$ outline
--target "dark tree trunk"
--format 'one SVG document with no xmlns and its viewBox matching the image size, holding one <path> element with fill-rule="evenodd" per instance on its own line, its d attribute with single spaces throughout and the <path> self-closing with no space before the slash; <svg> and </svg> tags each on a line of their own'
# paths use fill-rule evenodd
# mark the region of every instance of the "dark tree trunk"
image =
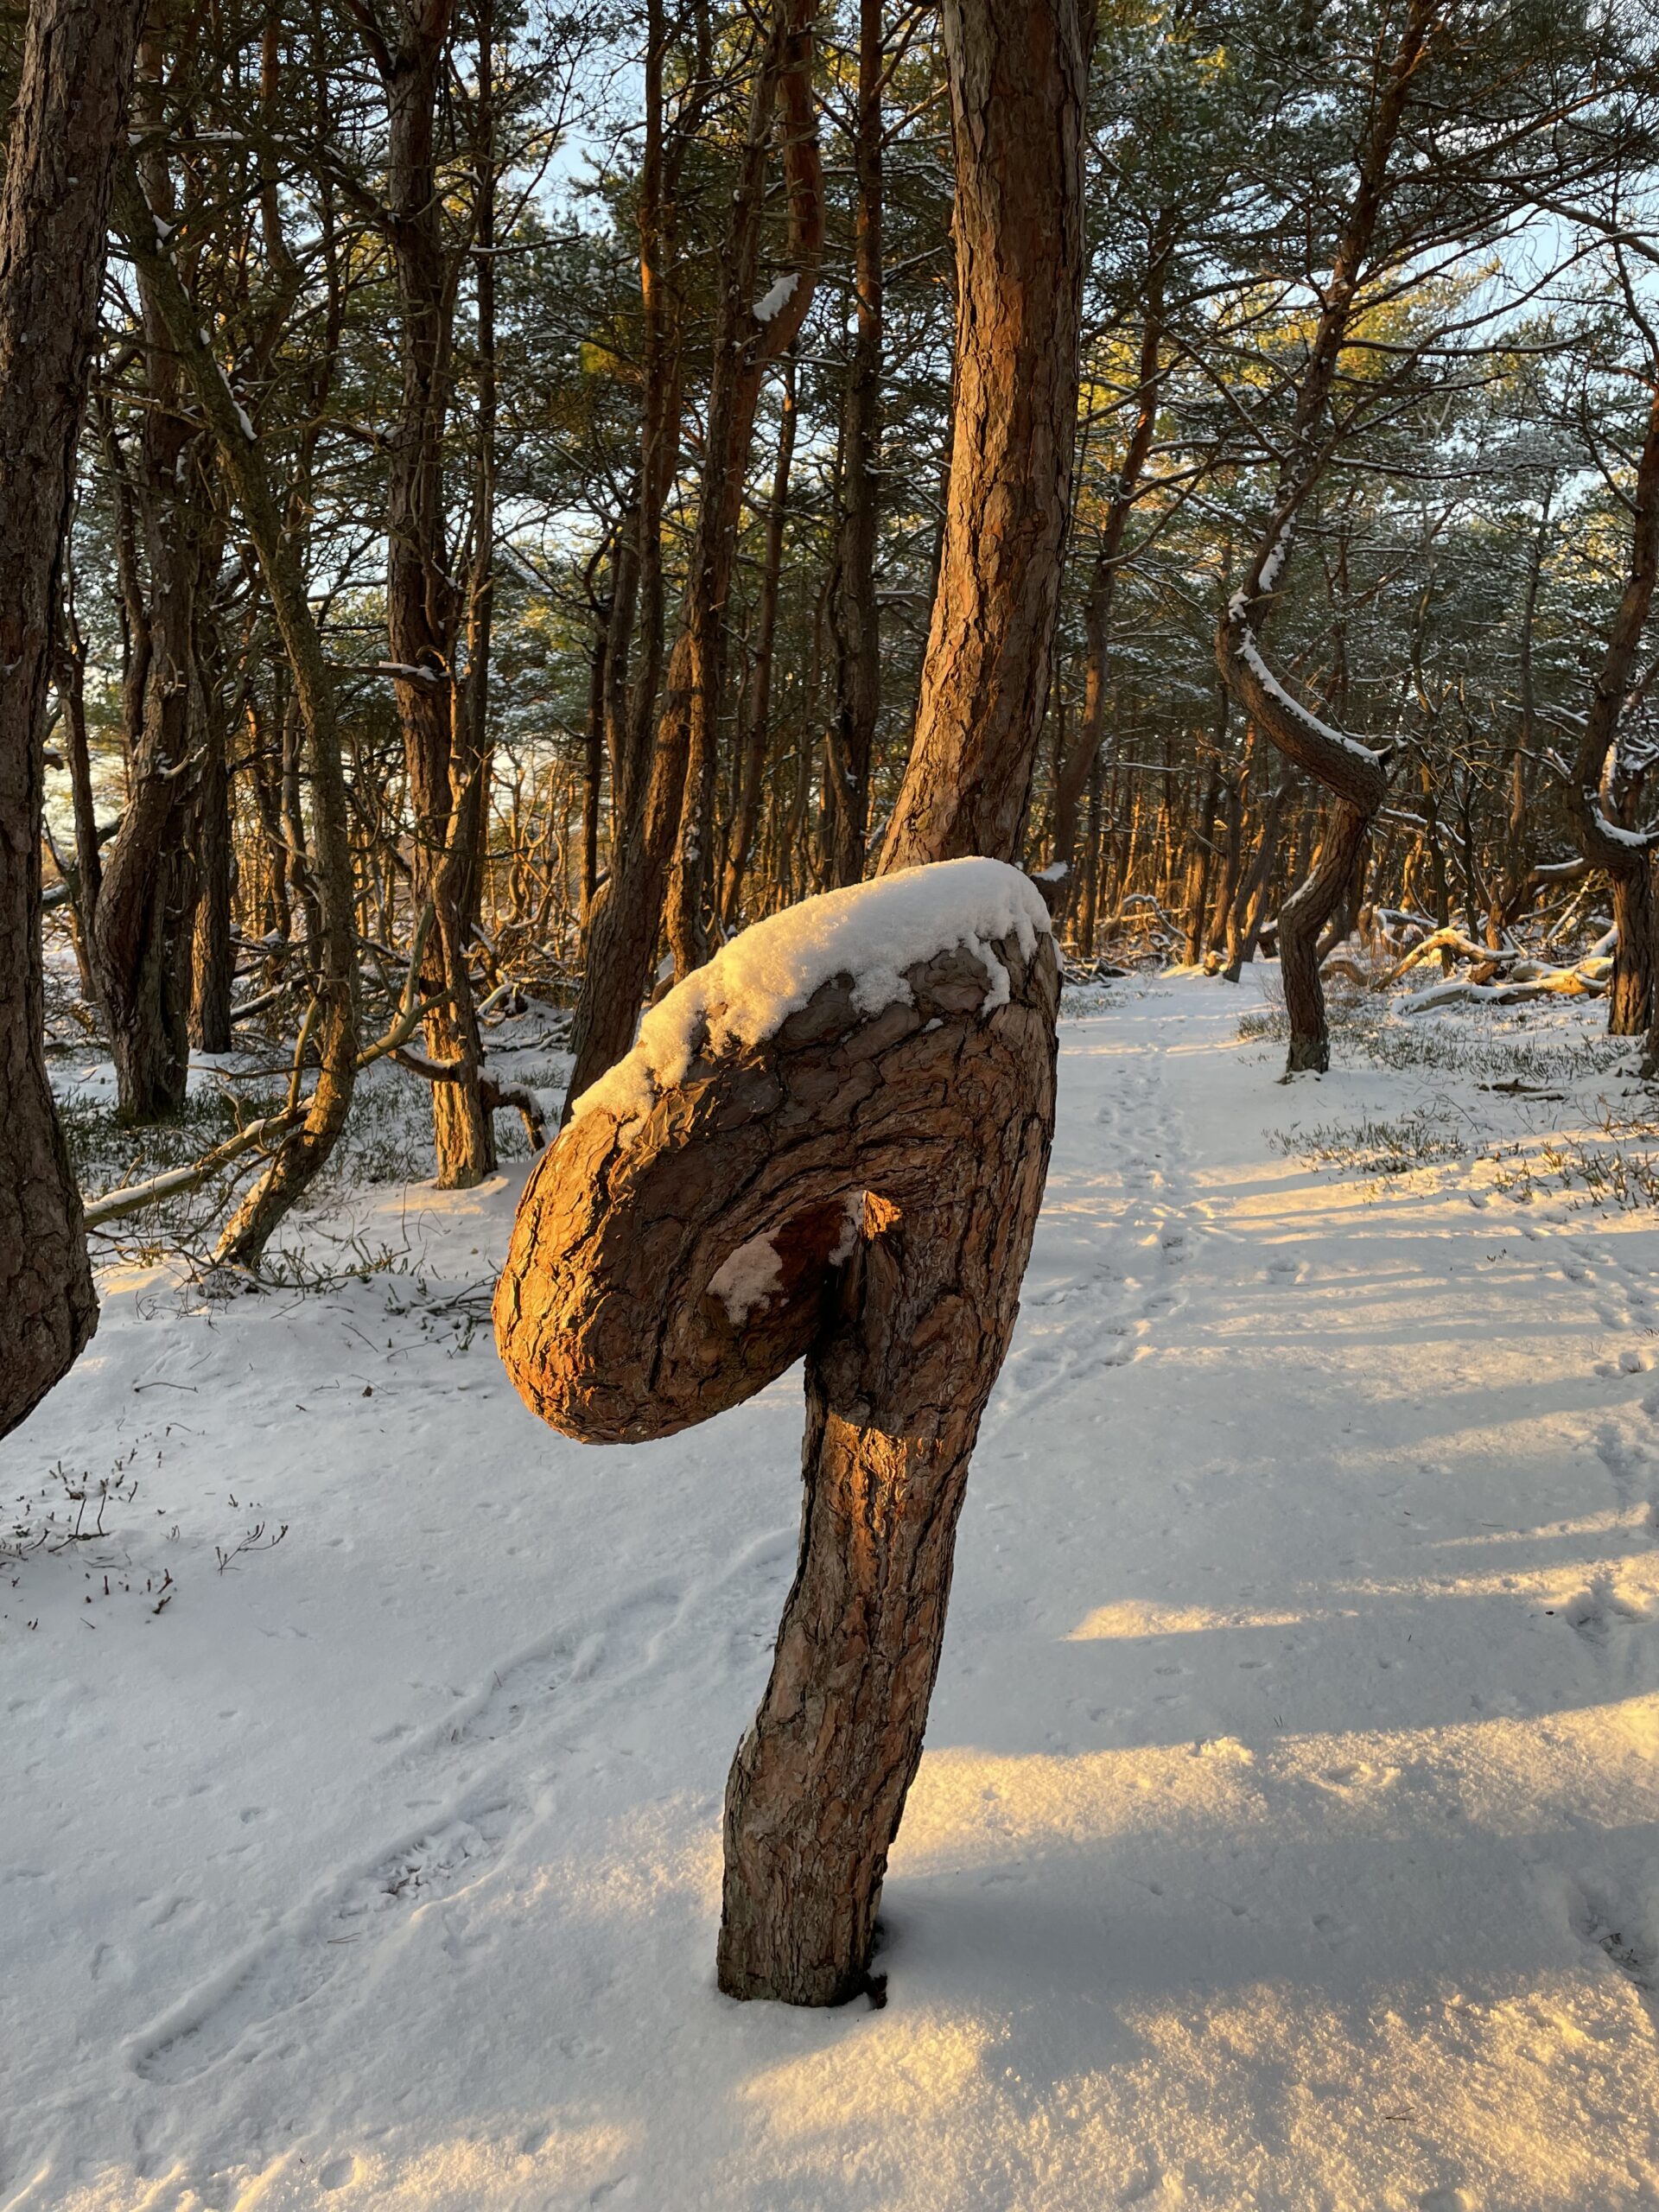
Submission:
<svg viewBox="0 0 1659 2212">
<path fill-rule="evenodd" d="M 1653 1020 L 1655 1002 L 1655 918 L 1650 863 L 1643 857 L 1637 866 L 1611 874 L 1613 918 L 1618 937 L 1610 995 L 1608 1033 L 1618 1036 L 1645 1036 Z"/>
<path fill-rule="evenodd" d="M 1272 675 L 1261 652 L 1261 635 L 1291 556 L 1297 520 L 1330 454 L 1322 436 L 1340 355 L 1358 305 L 1363 276 L 1390 182 L 1391 163 L 1433 21 L 1433 0 L 1408 0 L 1397 41 L 1378 65 L 1347 207 L 1287 435 L 1274 507 L 1238 588 L 1231 594 L 1217 628 L 1217 665 L 1232 698 L 1285 755 L 1332 794 L 1336 804 L 1315 870 L 1281 917 L 1294 939 L 1297 969 L 1288 1073 L 1328 1065 L 1329 1048 L 1317 955 L 1319 934 L 1340 898 L 1367 823 L 1382 804 L 1388 787 L 1384 758 L 1307 712 Z"/>
<path fill-rule="evenodd" d="M 1659 579 L 1659 361 L 1649 365 L 1654 379 L 1650 408 L 1634 488 L 1629 574 L 1596 677 L 1567 791 L 1567 808 L 1584 860 L 1606 873 L 1613 887 L 1615 918 L 1619 932 L 1609 1014 L 1610 1032 L 1619 1036 L 1640 1034 L 1652 1024 L 1646 1055 L 1649 1067 L 1659 1064 L 1659 1022 L 1655 1021 L 1656 954 L 1650 858 L 1647 842 L 1619 818 L 1634 796 L 1618 760 L 1618 734 L 1637 654 Z M 1601 795 L 1611 762 L 1612 816 L 1604 810 Z"/>
<path fill-rule="evenodd" d="M 779 444 L 768 512 L 765 562 L 758 613 L 754 659 L 746 704 L 740 784 L 721 893 L 721 921 L 728 933 L 736 926 L 745 875 L 759 817 L 771 734 L 771 684 L 790 479 L 797 423 L 793 360 L 787 365 L 782 387 Z"/>
<path fill-rule="evenodd" d="M 836 652 L 836 702 L 830 734 L 828 875 L 832 886 L 856 882 L 864 872 L 871 766 L 880 702 L 880 639 L 875 577 L 882 331 L 882 156 L 883 0 L 861 0 L 858 80 L 853 138 L 855 200 L 854 284 L 856 321 L 842 408 L 840 525 L 830 583 L 830 612 Z"/>
<path fill-rule="evenodd" d="M 1068 873 L 1060 896 L 1069 906 L 1070 876 L 1075 862 L 1079 809 L 1092 763 L 1099 753 L 1104 734 L 1111 615 L 1128 525 L 1151 451 L 1155 432 L 1164 327 L 1164 284 L 1175 237 L 1173 219 L 1164 214 L 1154 229 L 1146 287 L 1135 416 L 1108 507 L 1107 517 L 1093 563 L 1084 610 L 1085 661 L 1083 711 L 1072 742 L 1061 747 L 1055 774 L 1053 847 L 1050 861 L 1065 864 Z"/>
<path fill-rule="evenodd" d="M 476 756 L 453 673 L 461 614 L 461 593 L 450 577 L 443 466 L 452 365 L 454 282 L 442 230 L 442 198 L 435 148 L 435 121 L 454 0 L 421 0 L 397 14 L 400 36 L 387 44 L 366 8 L 354 12 L 385 89 L 389 124 L 385 222 L 398 286 L 401 395 L 389 446 L 386 607 L 388 640 L 414 820 L 414 892 L 417 906 L 429 900 L 435 914 L 423 981 L 427 994 L 445 995 L 426 1020 L 427 1057 L 447 1075 L 432 1084 L 438 1184 L 444 1188 L 470 1188 L 495 1167 L 493 1127 L 480 1092 L 480 1045 L 467 957 L 487 761 Z"/>
<path fill-rule="evenodd" d="M 0 835 L 5 858 L 0 871 L 0 1435 L 16 1427 L 69 1368 L 96 1328 L 97 1316 L 80 1206 L 45 1069 L 43 975 L 41 938 L 42 756 L 58 574 L 73 493 L 73 467 L 101 286 L 112 163 L 121 137 L 143 0 L 37 0 L 30 10 L 0 206 Z"/>
<path fill-rule="evenodd" d="M 219 694 L 216 650 L 203 670 L 203 721 L 200 762 L 193 812 L 197 889 L 193 950 L 191 1039 L 201 1051 L 217 1054 L 232 1050 L 232 1016 L 235 959 L 232 935 L 232 860 L 230 785 L 224 702 Z"/>
<path fill-rule="evenodd" d="M 1331 1061 L 1319 967 L 1319 935 L 1344 893 L 1371 818 L 1364 810 L 1339 801 L 1332 810 L 1313 868 L 1297 891 L 1286 899 L 1280 912 L 1279 954 L 1290 1036 L 1287 1065 L 1289 1072 L 1324 1072 Z"/>
<path fill-rule="evenodd" d="M 358 1044 L 355 916 L 347 805 L 333 685 L 296 549 L 285 531 L 257 439 L 223 376 L 171 259 L 161 247 L 155 218 L 136 176 L 123 179 L 121 219 L 126 248 L 143 275 L 154 309 L 213 437 L 254 548 L 293 678 L 296 710 L 308 743 L 315 831 L 312 880 L 307 893 L 315 976 L 308 1027 L 318 1040 L 319 1073 L 312 1095 L 302 1109 L 296 1099 L 274 1153 L 221 1235 L 215 1258 L 241 1266 L 256 1262 L 280 1221 L 314 1181 L 343 1129 L 354 1086 Z"/>
</svg>

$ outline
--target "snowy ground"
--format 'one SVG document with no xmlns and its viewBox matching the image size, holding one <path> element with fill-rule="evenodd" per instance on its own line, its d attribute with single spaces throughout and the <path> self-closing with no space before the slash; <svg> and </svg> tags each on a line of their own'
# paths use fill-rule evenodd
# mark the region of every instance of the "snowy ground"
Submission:
<svg viewBox="0 0 1659 2212">
<path fill-rule="evenodd" d="M 720 1789 L 760 1684 L 794 1550 L 798 1383 L 665 1445 L 588 1452 L 540 1428 L 499 1373 L 482 1319 L 522 1167 L 482 1194 L 382 1193 L 365 1233 L 413 1261 L 331 1292 L 206 1304 L 163 1272 L 118 1275 L 90 1354 L 0 1456 L 6 1505 L 31 1525 L 80 1478 L 116 1477 L 102 1541 L 34 1553 L 0 1584 L 6 1726 L 0 1830 L 0 2208 L 518 2212 L 625 2203 L 656 2212 L 1098 2212 L 1106 2206 L 1603 2212 L 1659 2201 L 1659 1236 L 1651 1214 L 1510 1191 L 1489 1158 L 1370 1178 L 1305 1163 L 1272 1134 L 1408 1109 L 1530 1147 L 1621 1085 L 1585 1062 L 1554 1101 L 1535 1052 L 1524 1094 L 1480 1091 L 1494 1069 L 1347 1064 L 1319 1084 L 1277 1085 L 1281 1048 L 1236 1037 L 1251 992 L 1176 977 L 1138 985 L 1063 1030 L 1061 1130 L 1019 1333 L 977 1453 L 928 1750 L 888 1877 L 888 2006 L 817 2015 L 728 2005 L 712 1987 Z M 1550 1012 L 1503 1039 L 1568 1043 L 1580 1016 Z M 1439 1036 L 1492 1037 L 1486 1012 L 1432 1019 Z"/>
</svg>

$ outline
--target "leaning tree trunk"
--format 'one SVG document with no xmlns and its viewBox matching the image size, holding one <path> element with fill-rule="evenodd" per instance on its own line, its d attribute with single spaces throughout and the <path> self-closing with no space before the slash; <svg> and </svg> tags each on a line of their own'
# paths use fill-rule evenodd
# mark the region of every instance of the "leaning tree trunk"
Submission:
<svg viewBox="0 0 1659 2212">
<path fill-rule="evenodd" d="M 41 920 L 43 745 L 58 573 L 69 517 L 74 462 L 102 280 L 111 180 L 145 5 L 140 0 L 36 0 L 30 11 L 0 207 L 0 842 L 5 859 L 0 868 L 0 1435 L 17 1426 L 68 1369 L 96 1328 L 98 1309 L 86 1254 L 80 1203 L 46 1073 Z"/>
<path fill-rule="evenodd" d="M 528 1185 L 495 1303 L 496 1340 L 518 1389 L 544 1420 L 585 1441 L 628 1441 L 675 1433 L 744 1400 L 807 1355 L 802 1548 L 764 1699 L 728 1785 L 719 1984 L 729 1995 L 818 2005 L 842 2002 L 867 1986 L 874 1923 L 888 1852 L 917 1764 L 943 1638 L 955 1527 L 980 1417 L 1007 1348 L 1043 1185 L 1052 1125 L 1057 972 L 1044 902 L 1027 878 L 995 862 L 965 861 L 814 899 L 754 926 L 652 1012 L 632 1052 L 586 1096 Z M 885 990 L 865 973 L 872 943 L 880 944 Z M 745 978 L 760 975 L 776 994 L 758 1008 Z"/>
</svg>

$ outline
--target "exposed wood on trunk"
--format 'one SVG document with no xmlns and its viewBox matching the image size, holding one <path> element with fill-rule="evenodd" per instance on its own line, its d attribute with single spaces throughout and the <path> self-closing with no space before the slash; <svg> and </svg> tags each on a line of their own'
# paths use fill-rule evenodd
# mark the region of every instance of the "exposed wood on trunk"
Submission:
<svg viewBox="0 0 1659 2212">
<path fill-rule="evenodd" d="M 670 1434 L 743 1400 L 807 1354 L 806 1495 L 798 1570 L 781 1624 L 769 1688 L 728 1782 L 720 1984 L 730 1995 L 819 2005 L 842 2002 L 864 1987 L 885 1862 L 916 1764 L 943 1637 L 955 1526 L 980 1416 L 1006 1350 L 1043 1185 L 1052 1124 L 1057 971 L 1046 934 L 1028 962 L 1012 938 L 995 948 L 1012 979 L 1009 1002 L 988 1007 L 987 969 L 964 950 L 944 953 L 907 971 L 914 1002 L 860 1016 L 845 978 L 828 983 L 762 1046 L 704 1053 L 635 1125 L 595 1106 L 569 1128 L 527 1185 L 496 1301 L 497 1342 L 518 1389 L 540 1414 L 569 1434 L 602 1442 Z M 772 1285 L 749 1300 L 744 1262 Z"/>
</svg>

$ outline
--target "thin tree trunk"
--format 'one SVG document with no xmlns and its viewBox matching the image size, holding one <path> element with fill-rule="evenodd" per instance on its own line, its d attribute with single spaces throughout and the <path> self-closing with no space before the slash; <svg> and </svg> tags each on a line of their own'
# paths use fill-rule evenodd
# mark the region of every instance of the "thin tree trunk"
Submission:
<svg viewBox="0 0 1659 2212">
<path fill-rule="evenodd" d="M 1083 709 L 1073 741 L 1061 751 L 1055 775 L 1053 845 L 1050 861 L 1067 868 L 1060 897 L 1069 905 L 1070 873 L 1075 862 L 1078 810 L 1093 760 L 1100 750 L 1104 734 L 1110 622 L 1128 520 L 1138 494 L 1155 435 L 1164 326 L 1164 287 L 1174 238 L 1174 219 L 1164 213 L 1154 227 L 1145 295 L 1135 418 L 1113 488 L 1084 604 L 1085 670 Z"/>
<path fill-rule="evenodd" d="M 219 367 L 172 261 L 158 245 L 156 225 L 136 175 L 123 178 L 121 219 L 126 250 L 144 273 L 157 311 L 214 439 L 253 546 L 289 667 L 308 741 L 312 781 L 315 976 L 313 1028 L 319 1046 L 319 1075 L 302 1119 L 283 1136 L 271 1160 L 221 1234 L 216 1255 L 222 1263 L 253 1265 L 283 1217 L 315 1179 L 344 1128 L 354 1085 L 358 1043 L 358 974 L 349 817 L 334 689 L 302 570 L 273 494 L 260 447 Z"/>
<path fill-rule="evenodd" d="M 827 755 L 830 766 L 829 878 L 834 886 L 855 882 L 862 876 L 868 823 L 871 766 L 880 703 L 880 635 L 875 580 L 882 347 L 882 162 L 883 0 L 860 0 L 858 84 L 852 137 L 855 201 L 854 279 L 855 330 L 847 374 L 842 425 L 841 518 L 830 585 L 830 613 L 836 652 L 836 702 Z"/>
<path fill-rule="evenodd" d="M 771 734 L 771 683 L 790 478 L 798 422 L 793 357 L 787 363 L 781 387 L 779 435 L 767 522 L 765 562 L 758 613 L 754 661 L 749 686 L 740 786 L 721 899 L 721 923 L 728 932 L 736 926 L 743 883 L 760 811 Z"/>
<path fill-rule="evenodd" d="M 816 0 L 780 0 L 755 86 L 743 172 L 734 201 L 705 434 L 705 464 L 683 603 L 642 802 L 626 808 L 606 890 L 593 915 L 582 991 L 573 1027 L 574 1067 L 565 1108 L 626 1051 L 632 1039 L 661 925 L 671 860 L 678 855 L 669 931 L 677 962 L 695 965 L 701 944 L 701 906 L 717 723 L 721 625 L 755 410 L 766 367 L 791 346 L 810 304 L 823 227 L 821 172 L 810 91 Z M 775 105 L 782 109 L 791 213 L 791 285 L 774 313 L 762 321 L 753 313 L 762 185 Z M 649 709 L 642 667 L 635 694 Z"/>
</svg>

